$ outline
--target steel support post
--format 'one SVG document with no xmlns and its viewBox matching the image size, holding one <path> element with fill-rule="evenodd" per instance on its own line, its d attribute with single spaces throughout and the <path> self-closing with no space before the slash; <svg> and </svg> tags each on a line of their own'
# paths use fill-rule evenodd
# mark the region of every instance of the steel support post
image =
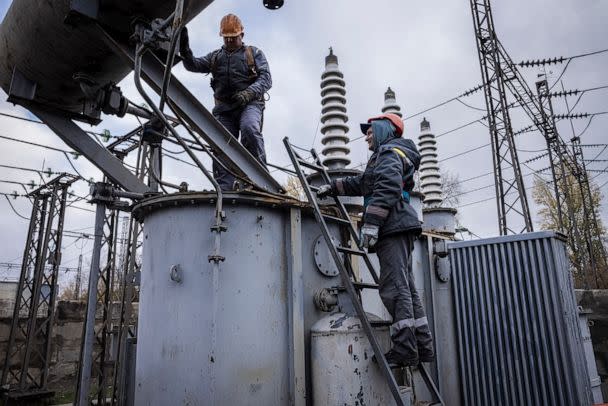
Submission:
<svg viewBox="0 0 608 406">
<path fill-rule="evenodd" d="M 81 351 L 79 376 L 77 386 L 78 405 L 87 406 L 90 399 L 96 399 L 98 406 L 107 404 L 107 397 L 112 395 L 115 369 L 111 345 L 113 330 L 113 316 L 112 305 L 117 301 L 114 295 L 113 283 L 115 272 L 115 260 L 118 211 L 113 193 L 113 187 L 106 183 L 96 183 L 92 193 L 93 200 L 96 204 L 95 235 L 89 279 L 87 309 Z M 90 390 L 93 377 L 97 377 L 97 383 L 94 391 Z M 102 319 L 100 324 L 96 324 L 96 316 L 97 312 L 101 313 Z M 102 250 L 105 257 L 105 263 L 101 262 Z"/>
<path fill-rule="evenodd" d="M 112 404 L 124 405 L 129 397 L 127 382 L 129 369 L 128 342 L 137 337 L 137 320 L 133 313 L 133 302 L 137 296 L 138 274 L 141 268 L 141 264 L 137 259 L 137 253 L 141 246 L 141 234 L 143 229 L 135 219 L 131 218 L 129 224 L 128 245 L 128 249 L 124 263 L 123 274 L 121 281 L 121 289 L 120 318 L 118 324 L 118 344 L 116 362 L 116 371 L 114 378 Z"/>
<path fill-rule="evenodd" d="M 288 304 L 289 338 L 288 342 L 290 347 L 289 356 L 289 369 L 290 373 L 289 380 L 289 386 L 290 406 L 305 406 L 306 400 L 305 345 L 304 316 L 304 302 L 303 297 L 304 293 L 302 259 L 302 225 L 301 213 L 300 209 L 292 208 L 290 212 L 290 226 L 288 240 L 289 263 L 288 274 Z"/>
<path fill-rule="evenodd" d="M 95 339 L 95 318 L 97 299 L 97 286 L 99 278 L 100 261 L 104 223 L 105 223 L 106 205 L 104 202 L 97 202 L 94 235 L 94 242 L 91 260 L 91 266 L 89 276 L 87 307 L 84 326 L 83 342 L 81 349 L 79 375 L 77 387 L 77 406 L 89 406 L 89 397 L 93 356 L 93 347 Z"/>
</svg>

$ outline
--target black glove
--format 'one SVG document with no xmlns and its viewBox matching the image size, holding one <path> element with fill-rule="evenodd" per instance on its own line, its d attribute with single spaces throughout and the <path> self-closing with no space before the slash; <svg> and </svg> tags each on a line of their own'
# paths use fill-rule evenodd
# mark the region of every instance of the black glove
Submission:
<svg viewBox="0 0 608 406">
<path fill-rule="evenodd" d="M 247 105 L 248 104 L 253 100 L 255 99 L 255 94 L 252 90 L 248 89 L 246 89 L 236 93 L 233 97 L 233 98 L 237 103 L 238 105 L 243 106 Z"/>
<path fill-rule="evenodd" d="M 318 198 L 322 199 L 323 198 L 334 195 L 331 185 L 327 184 L 325 185 L 319 186 L 316 192 Z"/>
<path fill-rule="evenodd" d="M 186 27 L 183 27 L 180 37 L 179 42 L 179 51 L 181 56 L 185 58 L 188 57 L 192 57 L 192 50 L 190 49 L 189 42 L 189 38 L 188 31 Z"/>
</svg>

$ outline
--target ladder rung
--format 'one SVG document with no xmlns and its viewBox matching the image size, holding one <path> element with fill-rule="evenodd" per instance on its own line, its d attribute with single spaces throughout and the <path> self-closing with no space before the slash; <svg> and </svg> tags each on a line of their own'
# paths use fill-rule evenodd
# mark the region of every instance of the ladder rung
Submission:
<svg viewBox="0 0 608 406">
<path fill-rule="evenodd" d="M 350 220 L 348 220 L 333 216 L 323 214 L 323 217 L 328 220 L 336 222 L 343 224 L 350 224 Z"/>
<path fill-rule="evenodd" d="M 300 159 L 298 159 L 298 163 L 302 165 L 311 169 L 313 169 L 319 172 L 323 172 L 325 169 L 326 168 L 308 162 Z"/>
<path fill-rule="evenodd" d="M 341 252 L 349 254 L 358 255 L 362 256 L 366 254 L 366 252 L 361 250 L 338 246 L 336 249 Z"/>
<path fill-rule="evenodd" d="M 372 283 L 357 282 L 353 282 L 353 286 L 359 289 L 379 289 L 379 285 Z"/>
</svg>

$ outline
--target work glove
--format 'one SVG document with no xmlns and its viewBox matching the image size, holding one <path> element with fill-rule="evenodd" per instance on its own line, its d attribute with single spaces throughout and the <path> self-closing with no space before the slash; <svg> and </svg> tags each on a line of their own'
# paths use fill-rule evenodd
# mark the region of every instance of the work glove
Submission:
<svg viewBox="0 0 608 406">
<path fill-rule="evenodd" d="M 334 194 L 332 189 L 332 185 L 327 184 L 319 186 L 316 192 L 318 199 L 322 199 L 329 196 L 333 196 Z"/>
<path fill-rule="evenodd" d="M 237 103 L 238 105 L 243 106 L 247 105 L 248 104 L 253 100 L 255 99 L 255 94 L 252 90 L 246 89 L 236 93 L 233 97 L 233 98 Z"/>
<path fill-rule="evenodd" d="M 185 58 L 188 57 L 192 57 L 192 50 L 190 49 L 189 42 L 189 38 L 188 31 L 186 27 L 183 27 L 180 37 L 179 42 L 179 51 L 181 56 Z"/>
<path fill-rule="evenodd" d="M 360 231 L 360 241 L 363 247 L 370 249 L 374 247 L 378 240 L 379 226 L 366 223 L 364 223 Z"/>
</svg>

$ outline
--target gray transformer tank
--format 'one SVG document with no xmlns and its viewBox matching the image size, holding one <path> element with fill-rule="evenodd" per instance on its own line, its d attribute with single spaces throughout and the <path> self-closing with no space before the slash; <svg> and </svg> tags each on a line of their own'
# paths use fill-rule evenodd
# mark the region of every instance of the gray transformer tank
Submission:
<svg viewBox="0 0 608 406">
<path fill-rule="evenodd" d="M 214 225 L 215 193 L 194 193 L 152 198 L 135 207 L 135 215 L 144 220 L 144 243 L 139 312 L 135 405 L 170 404 L 253 405 L 311 404 L 305 393 L 311 394 L 310 333 L 313 324 L 327 315 L 317 309 L 314 303 L 314 292 L 341 285 L 340 276 L 326 276 L 316 269 L 314 251 L 315 243 L 321 232 L 313 217 L 298 202 L 256 193 L 227 194 L 224 199 L 227 231 L 221 234 L 221 255 L 225 257 L 218 270 L 207 258 L 213 249 L 214 235 L 209 229 Z"/>
</svg>

